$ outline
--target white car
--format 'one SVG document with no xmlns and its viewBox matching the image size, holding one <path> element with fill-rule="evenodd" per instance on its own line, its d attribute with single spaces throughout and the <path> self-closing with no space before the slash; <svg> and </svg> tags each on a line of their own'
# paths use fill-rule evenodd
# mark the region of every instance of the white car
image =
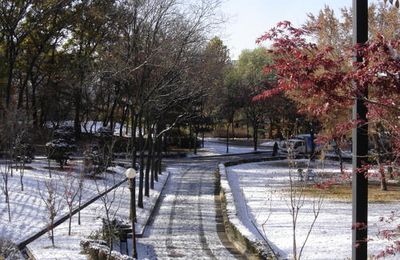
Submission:
<svg viewBox="0 0 400 260">
<path fill-rule="evenodd" d="M 279 152 L 282 154 L 293 154 L 291 155 L 305 154 L 307 150 L 306 143 L 304 140 L 298 139 L 288 139 L 290 140 L 281 141 L 279 147 Z"/>
</svg>

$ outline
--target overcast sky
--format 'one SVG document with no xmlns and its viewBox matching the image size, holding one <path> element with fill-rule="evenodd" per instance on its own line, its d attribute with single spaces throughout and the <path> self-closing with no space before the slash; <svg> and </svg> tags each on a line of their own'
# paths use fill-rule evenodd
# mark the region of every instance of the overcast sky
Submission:
<svg viewBox="0 0 400 260">
<path fill-rule="evenodd" d="M 225 29 L 221 37 L 230 50 L 231 58 L 236 60 L 243 49 L 252 49 L 256 47 L 255 40 L 279 21 L 288 20 L 292 22 L 296 25 L 300 25 L 305 22 L 307 13 L 317 14 L 326 4 L 335 10 L 335 14 L 339 15 L 339 9 L 346 6 L 351 8 L 352 0 L 288 0 L 284 1 L 274 0 L 224 0 L 222 8 L 222 12 L 228 17 L 228 21 L 225 26 Z"/>
</svg>

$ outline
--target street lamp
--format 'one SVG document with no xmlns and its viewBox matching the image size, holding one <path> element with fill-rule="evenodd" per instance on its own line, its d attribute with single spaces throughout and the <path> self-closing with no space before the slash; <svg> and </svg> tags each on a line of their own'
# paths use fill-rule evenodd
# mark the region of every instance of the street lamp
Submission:
<svg viewBox="0 0 400 260">
<path fill-rule="evenodd" d="M 137 259 L 136 241 L 135 228 L 136 217 L 135 200 L 135 186 L 136 170 L 133 168 L 128 168 L 125 172 L 126 178 L 127 176 L 129 183 L 130 195 L 130 210 L 132 229 L 132 257 L 136 259 Z"/>
</svg>

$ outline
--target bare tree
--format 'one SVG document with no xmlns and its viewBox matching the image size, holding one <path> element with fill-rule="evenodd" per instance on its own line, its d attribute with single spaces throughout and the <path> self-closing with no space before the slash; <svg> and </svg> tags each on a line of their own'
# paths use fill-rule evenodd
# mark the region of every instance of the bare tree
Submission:
<svg viewBox="0 0 400 260">
<path fill-rule="evenodd" d="M 11 218 L 10 199 L 10 193 L 9 180 L 11 176 L 12 168 L 11 160 L 6 159 L 4 164 L 0 164 L 0 171 L 2 179 L 1 178 L 2 182 L 1 189 L 3 193 L 5 196 L 5 202 L 7 203 L 7 207 L 8 215 L 9 222 L 11 222 Z"/>
<path fill-rule="evenodd" d="M 81 214 L 80 210 L 81 206 L 82 198 L 84 187 L 85 174 L 84 170 L 80 169 L 79 168 L 78 186 L 78 209 L 79 207 L 78 214 L 78 225 L 81 225 Z"/>
<path fill-rule="evenodd" d="M 25 169 L 25 167 L 26 163 L 30 163 L 34 157 L 34 149 L 28 137 L 28 129 L 23 129 L 23 130 L 19 132 L 16 136 L 12 150 L 13 158 L 15 162 L 17 170 L 19 171 L 20 175 L 20 183 L 21 191 L 24 191 L 24 185 L 23 180 Z"/>
<path fill-rule="evenodd" d="M 109 255 L 110 257 L 113 246 L 113 242 L 116 237 L 116 232 L 117 224 L 115 218 L 117 214 L 122 202 L 121 198 L 117 198 L 117 189 L 116 189 L 103 195 L 100 199 L 103 205 L 105 216 L 103 230 L 103 238 L 107 240 L 107 243 L 109 247 Z M 105 171 L 102 175 L 101 181 L 97 179 L 95 181 L 96 187 L 98 194 L 102 194 L 105 191 L 111 188 L 116 183 L 113 175 L 112 181 L 106 177 L 107 173 Z"/>
<path fill-rule="evenodd" d="M 290 187 L 289 194 L 289 200 L 287 204 L 290 212 L 292 223 L 292 247 L 293 259 L 300 260 L 304 249 L 320 213 L 321 209 L 323 205 L 323 196 L 321 192 L 318 197 L 312 199 L 311 203 L 312 203 L 313 218 L 311 223 L 307 231 L 306 236 L 302 243 L 299 244 L 297 237 L 298 218 L 301 211 L 304 206 L 308 203 L 310 203 L 308 199 L 306 199 L 304 191 L 307 186 L 307 182 L 308 176 L 302 181 L 296 181 L 293 172 L 293 170 L 296 164 L 292 159 L 289 165 L 289 183 Z M 309 175 L 311 170 L 311 169 L 309 168 L 306 170 Z M 298 248 L 300 247 L 300 251 Z"/>
<path fill-rule="evenodd" d="M 80 179 L 78 179 L 73 175 L 71 171 L 68 171 L 66 175 L 65 174 L 62 181 L 63 183 L 63 189 L 64 187 L 63 194 L 63 198 L 65 201 L 68 208 L 69 214 L 69 218 L 68 235 L 71 235 L 71 225 L 73 208 L 75 200 L 78 195 L 82 193 L 80 189 Z"/>
<path fill-rule="evenodd" d="M 58 186 L 56 181 L 53 177 L 44 181 L 44 188 L 41 188 L 38 182 L 38 189 L 40 197 L 44 203 L 47 213 L 47 217 L 48 225 L 47 223 L 49 238 L 51 241 L 53 247 L 55 246 L 54 235 L 54 225 L 55 219 L 60 211 L 61 205 L 61 199 L 58 194 Z"/>
</svg>

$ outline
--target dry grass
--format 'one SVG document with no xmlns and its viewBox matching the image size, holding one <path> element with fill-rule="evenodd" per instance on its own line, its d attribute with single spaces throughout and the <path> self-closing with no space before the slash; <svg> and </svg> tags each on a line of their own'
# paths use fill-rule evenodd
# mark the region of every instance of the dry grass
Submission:
<svg viewBox="0 0 400 260">
<path fill-rule="evenodd" d="M 330 187 L 322 190 L 317 188 L 313 185 L 305 186 L 303 191 L 306 196 L 315 197 L 319 196 L 321 194 L 328 199 L 351 202 L 352 189 L 349 183 L 345 184 L 337 184 Z M 368 201 L 377 203 L 394 202 L 398 202 L 400 199 L 400 185 L 396 183 L 388 183 L 388 191 L 382 191 L 378 182 L 370 182 L 368 192 Z"/>
</svg>

